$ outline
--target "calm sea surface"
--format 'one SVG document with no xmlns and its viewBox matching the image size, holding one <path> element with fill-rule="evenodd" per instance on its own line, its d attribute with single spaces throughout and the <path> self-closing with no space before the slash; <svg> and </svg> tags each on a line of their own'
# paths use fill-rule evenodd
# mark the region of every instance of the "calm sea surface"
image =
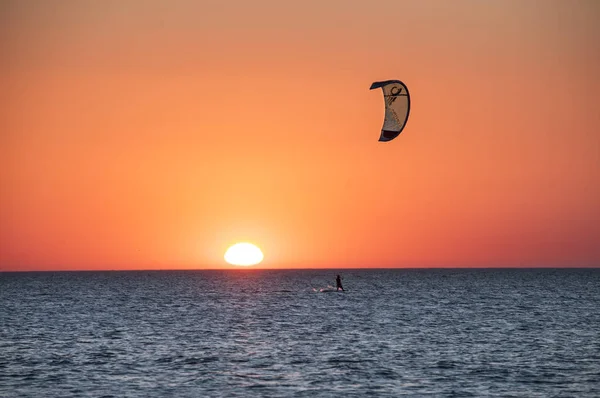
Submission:
<svg viewBox="0 0 600 398">
<path fill-rule="evenodd" d="M 0 396 L 5 397 L 256 397 L 383 396 L 445 396 L 600 397 L 600 269 L 503 270 L 340 270 L 346 293 L 327 292 L 327 285 L 333 285 L 337 270 L 120 272 L 0 273 Z"/>
</svg>

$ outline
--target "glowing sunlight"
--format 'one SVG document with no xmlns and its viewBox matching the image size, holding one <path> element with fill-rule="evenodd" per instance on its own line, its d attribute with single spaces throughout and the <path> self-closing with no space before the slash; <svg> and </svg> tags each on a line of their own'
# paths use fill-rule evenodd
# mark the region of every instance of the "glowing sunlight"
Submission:
<svg viewBox="0 0 600 398">
<path fill-rule="evenodd" d="M 255 265 L 261 262 L 264 257 L 262 252 L 257 246 L 250 243 L 244 243 L 235 244 L 228 248 L 224 256 L 225 261 L 230 264 L 234 265 L 243 266 L 248 266 Z"/>
</svg>

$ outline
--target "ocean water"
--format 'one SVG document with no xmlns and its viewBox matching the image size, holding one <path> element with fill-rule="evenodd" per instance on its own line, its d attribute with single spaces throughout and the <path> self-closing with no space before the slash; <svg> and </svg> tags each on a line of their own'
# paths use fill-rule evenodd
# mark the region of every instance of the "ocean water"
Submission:
<svg viewBox="0 0 600 398">
<path fill-rule="evenodd" d="M 600 269 L 383 270 L 288 270 L 272 271 L 250 270 L 222 271 L 0 273 L 0 397 L 328 397 L 405 396 L 600 397 Z M 327 292 L 340 272 L 346 292 Z"/>
</svg>

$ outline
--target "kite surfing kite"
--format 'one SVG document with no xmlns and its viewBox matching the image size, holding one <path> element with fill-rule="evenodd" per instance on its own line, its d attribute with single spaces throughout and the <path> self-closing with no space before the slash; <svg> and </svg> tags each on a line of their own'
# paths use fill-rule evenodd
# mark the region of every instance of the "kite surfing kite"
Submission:
<svg viewBox="0 0 600 398">
<path fill-rule="evenodd" d="M 399 80 L 386 80 L 372 83 L 370 89 L 382 88 L 385 104 L 385 117 L 379 141 L 384 142 L 390 141 L 397 137 L 403 130 L 409 117 L 410 107 L 410 96 L 407 88 L 405 84 Z"/>
</svg>

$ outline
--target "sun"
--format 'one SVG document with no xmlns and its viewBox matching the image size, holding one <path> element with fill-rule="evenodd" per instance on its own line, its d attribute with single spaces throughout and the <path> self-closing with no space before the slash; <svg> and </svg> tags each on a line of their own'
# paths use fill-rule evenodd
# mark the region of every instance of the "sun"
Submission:
<svg viewBox="0 0 600 398">
<path fill-rule="evenodd" d="M 224 256 L 225 261 L 230 264 L 234 265 L 243 266 L 248 266 L 255 265 L 261 262 L 264 257 L 262 252 L 256 245 L 245 242 L 237 243 L 228 248 Z"/>
</svg>

